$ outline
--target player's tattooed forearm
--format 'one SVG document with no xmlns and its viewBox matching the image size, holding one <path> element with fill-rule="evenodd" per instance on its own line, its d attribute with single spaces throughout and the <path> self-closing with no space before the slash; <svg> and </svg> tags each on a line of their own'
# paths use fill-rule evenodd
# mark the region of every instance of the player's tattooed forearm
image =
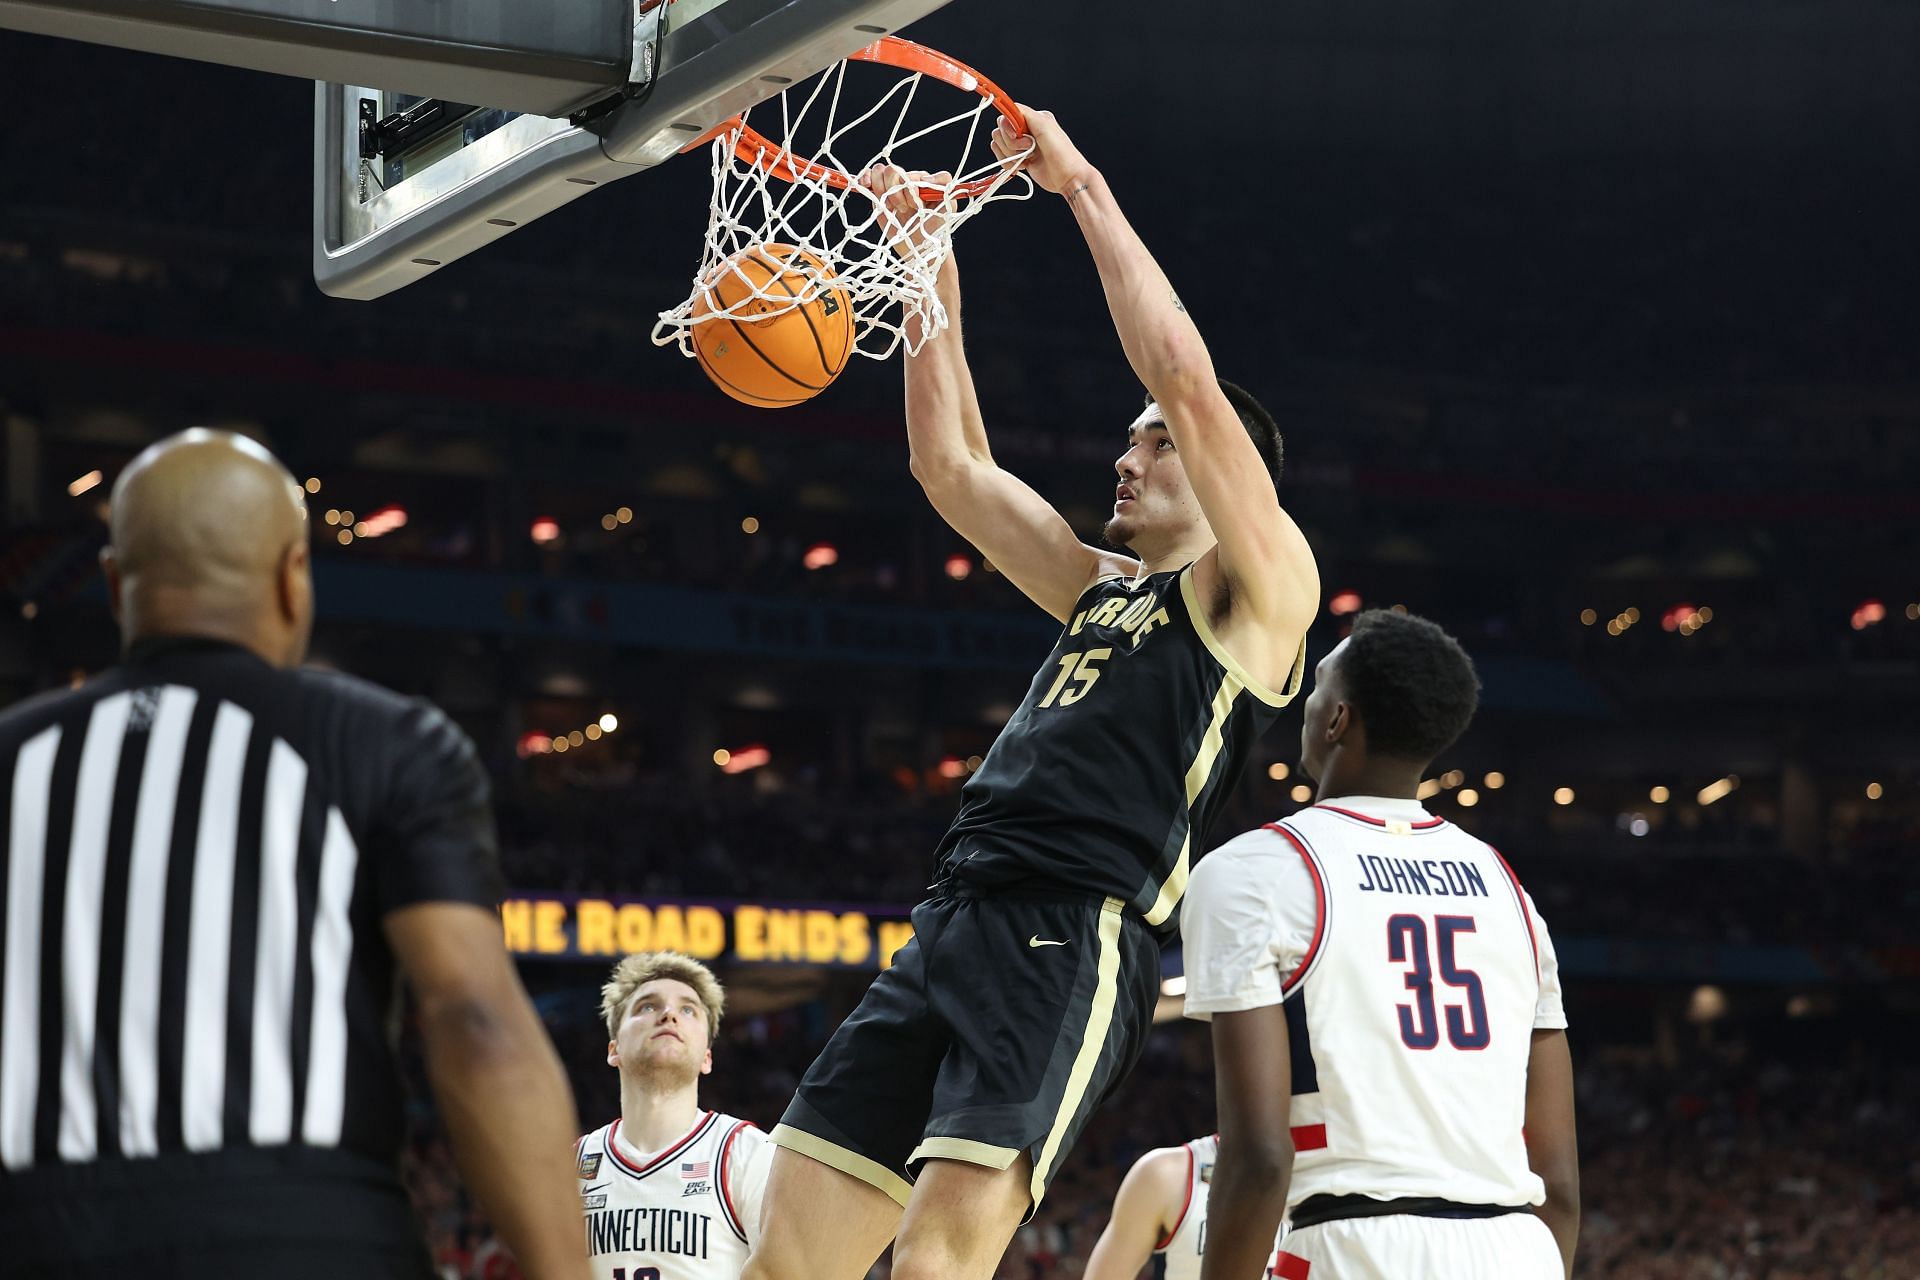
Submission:
<svg viewBox="0 0 1920 1280">
<path fill-rule="evenodd" d="M 1187 310 L 1184 304 L 1175 291 L 1170 290 L 1170 299 L 1175 310 L 1184 314 Z"/>
<path fill-rule="evenodd" d="M 1066 193 L 1066 197 L 1070 205 L 1077 204 L 1077 198 L 1083 193 L 1090 189 L 1090 183 L 1083 182 L 1071 188 Z"/>
</svg>

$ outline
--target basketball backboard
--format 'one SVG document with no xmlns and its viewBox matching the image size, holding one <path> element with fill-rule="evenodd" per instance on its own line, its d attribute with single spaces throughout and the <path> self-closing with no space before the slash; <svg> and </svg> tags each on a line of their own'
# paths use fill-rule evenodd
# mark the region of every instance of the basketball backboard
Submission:
<svg viewBox="0 0 1920 1280">
<path fill-rule="evenodd" d="M 389 293 L 609 182 L 668 160 L 740 112 L 946 4 L 948 0 L 634 0 L 631 57 L 599 100 L 561 119 L 377 88 L 334 83 L 316 84 L 314 276 L 322 290 L 337 297 L 371 299 Z"/>
</svg>

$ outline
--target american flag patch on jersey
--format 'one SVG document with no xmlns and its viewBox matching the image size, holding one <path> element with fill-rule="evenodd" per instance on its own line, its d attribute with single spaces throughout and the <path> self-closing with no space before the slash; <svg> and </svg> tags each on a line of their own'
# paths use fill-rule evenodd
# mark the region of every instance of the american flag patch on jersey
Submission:
<svg viewBox="0 0 1920 1280">
<path fill-rule="evenodd" d="M 701 1161 L 699 1162 L 686 1162 L 681 1165 L 681 1176 L 687 1181 L 704 1180 L 710 1176 L 711 1166 L 711 1161 Z"/>
</svg>

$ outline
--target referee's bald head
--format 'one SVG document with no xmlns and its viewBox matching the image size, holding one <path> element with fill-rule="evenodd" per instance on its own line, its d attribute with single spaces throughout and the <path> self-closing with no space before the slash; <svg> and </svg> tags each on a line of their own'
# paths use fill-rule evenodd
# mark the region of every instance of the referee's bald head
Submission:
<svg viewBox="0 0 1920 1280">
<path fill-rule="evenodd" d="M 303 661 L 310 633 L 313 604 L 304 493 L 284 466 L 260 443 L 231 432 L 194 427 L 161 440 L 138 455 L 119 476 L 112 491 L 109 546 L 101 553 L 124 646 L 157 636 L 199 636 L 239 643 L 275 665 L 290 666 Z"/>
</svg>

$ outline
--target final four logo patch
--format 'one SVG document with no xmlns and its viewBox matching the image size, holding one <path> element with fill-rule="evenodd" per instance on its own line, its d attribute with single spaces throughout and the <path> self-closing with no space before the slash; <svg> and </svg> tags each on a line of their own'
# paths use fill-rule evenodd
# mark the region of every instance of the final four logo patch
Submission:
<svg viewBox="0 0 1920 1280">
<path fill-rule="evenodd" d="M 603 1158 L 602 1152 L 590 1154 L 582 1153 L 579 1157 L 577 1171 L 577 1176 L 582 1179 L 590 1179 L 596 1176 Z"/>
</svg>

